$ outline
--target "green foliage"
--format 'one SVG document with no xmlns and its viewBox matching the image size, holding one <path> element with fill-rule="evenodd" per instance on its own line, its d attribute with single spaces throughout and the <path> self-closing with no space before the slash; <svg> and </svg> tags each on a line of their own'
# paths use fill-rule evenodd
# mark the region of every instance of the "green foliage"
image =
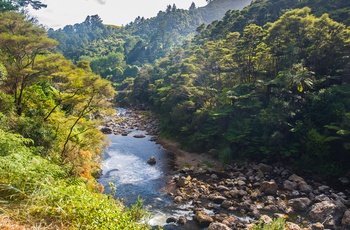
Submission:
<svg viewBox="0 0 350 230">
<path fill-rule="evenodd" d="M 279 218 L 274 220 L 270 223 L 264 223 L 260 222 L 260 223 L 254 225 L 252 229 L 255 230 L 287 230 L 287 228 L 285 224 L 285 219 L 283 218 Z"/>
<path fill-rule="evenodd" d="M 230 162 L 231 162 L 232 158 L 232 150 L 228 147 L 225 148 L 220 151 L 219 152 L 219 158 L 222 163 L 226 164 Z"/>
<path fill-rule="evenodd" d="M 69 229 L 150 229 L 147 225 L 137 224 L 144 214 L 141 201 L 128 210 L 121 202 L 103 194 L 103 187 L 96 182 L 93 176 L 100 168 L 100 154 L 105 144 L 104 140 L 105 136 L 97 128 L 100 121 L 94 118 L 96 114 L 108 114 L 109 101 L 115 94 L 110 82 L 92 73 L 88 61 L 80 61 L 76 66 L 59 54 L 53 54 L 48 51 L 55 46 L 56 42 L 48 38 L 45 31 L 24 20 L 23 16 L 10 12 L 0 14 L 0 51 L 1 55 L 0 98 L 0 204 L 1 212 L 12 218 L 31 226 L 47 228 L 51 227 Z M 88 17 L 85 23 L 94 26 L 102 25 L 98 17 Z M 25 3 L 30 5 L 32 0 Z"/>
<path fill-rule="evenodd" d="M 17 150 L 5 155 L 3 151 L 0 157 L 0 200 L 9 202 L 13 200 L 17 202 L 22 201 L 16 210 L 5 209 L 7 213 L 14 215 L 22 221 L 29 220 L 33 223 L 40 222 L 44 219 L 46 225 L 54 224 L 58 224 L 76 229 L 123 229 L 127 228 L 138 229 L 148 229 L 148 226 L 136 224 L 144 214 L 142 210 L 142 202 L 140 201 L 128 210 L 124 209 L 123 205 L 119 202 L 106 195 L 90 191 L 84 183 L 73 184 L 68 182 L 64 179 L 67 175 L 60 167 L 38 156 L 33 155 L 30 149 L 24 146 L 24 139 L 17 135 L 6 133 L 0 130 L 1 140 L 1 149 L 7 151 L 9 148 Z M 7 142 L 7 146 L 3 145 Z"/>
<path fill-rule="evenodd" d="M 135 102 L 147 103 L 160 114 L 163 133 L 180 141 L 185 147 L 195 151 L 207 151 L 211 149 L 221 149 L 219 156 L 226 162 L 234 158 L 242 158 L 263 161 L 282 161 L 293 162 L 313 170 L 325 172 L 322 168 L 329 168 L 334 176 L 348 166 L 349 132 L 349 120 L 347 116 L 350 110 L 348 75 L 350 71 L 348 64 L 350 33 L 349 27 L 332 20 L 327 14 L 317 17 L 311 14 L 311 9 L 307 7 L 288 11 L 278 16 L 274 22 L 264 25 L 251 24 L 241 29 L 242 33 L 225 31 L 223 27 L 231 14 L 238 16 L 237 12 L 228 12 L 222 21 L 212 24 L 192 41 L 170 53 L 166 58 L 160 59 L 154 65 L 143 68 L 133 82 L 130 100 Z M 217 29 L 221 32 L 214 41 L 206 32 Z M 256 4 L 270 1 L 256 1 L 241 13 L 247 13 Z M 281 0 L 275 2 L 286 4 L 276 7 L 281 9 L 292 4 Z"/>
<path fill-rule="evenodd" d="M 14 153 L 19 153 L 28 151 L 27 147 L 25 147 L 25 143 L 26 144 L 28 145 L 32 143 L 32 140 L 23 138 L 21 135 L 17 134 L 13 134 L 6 132 L 1 129 L 0 130 L 0 156 L 6 156 L 10 155 Z"/>
</svg>

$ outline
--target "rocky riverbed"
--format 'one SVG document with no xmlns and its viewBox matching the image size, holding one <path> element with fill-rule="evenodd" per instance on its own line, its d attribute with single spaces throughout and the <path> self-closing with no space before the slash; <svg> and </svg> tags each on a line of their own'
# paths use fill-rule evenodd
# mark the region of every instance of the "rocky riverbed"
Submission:
<svg viewBox="0 0 350 230">
<path fill-rule="evenodd" d="M 159 124 L 156 118 L 150 112 L 137 110 L 126 110 L 128 116 L 112 118 L 101 130 L 106 133 L 113 133 L 117 135 L 128 135 L 131 130 L 146 130 L 148 134 L 153 135 L 152 140 L 157 140 L 165 148 L 175 153 L 175 167 L 172 173 L 173 175 L 165 189 L 172 198 L 174 203 L 186 207 L 188 214 L 179 217 L 169 216 L 167 221 L 170 225 L 185 229 L 186 223 L 192 220 L 196 221 L 198 229 L 249 229 L 257 222 L 270 222 L 275 218 L 281 217 L 287 220 L 287 225 L 290 230 L 305 229 L 319 230 L 324 229 L 350 229 L 350 209 L 349 190 L 337 191 L 330 185 L 320 179 L 311 179 L 303 177 L 281 165 L 269 165 L 261 163 L 247 163 L 227 165 L 223 167 L 220 163 L 206 154 L 188 153 L 180 149 L 177 143 L 159 137 Z M 347 178 L 341 178 L 344 184 L 348 183 Z"/>
</svg>

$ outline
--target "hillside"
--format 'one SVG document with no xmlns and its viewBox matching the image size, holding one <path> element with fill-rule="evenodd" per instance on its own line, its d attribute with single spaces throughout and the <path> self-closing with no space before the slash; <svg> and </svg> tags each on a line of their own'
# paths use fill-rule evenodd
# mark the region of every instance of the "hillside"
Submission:
<svg viewBox="0 0 350 230">
<path fill-rule="evenodd" d="M 349 147 L 349 117 L 350 105 L 349 96 L 350 68 L 348 59 L 350 52 L 350 30 L 345 24 L 350 17 L 341 17 L 341 22 L 334 21 L 331 16 L 343 11 L 349 3 L 342 1 L 334 1 L 333 5 L 325 4 L 313 9 L 307 7 L 291 10 L 285 9 L 297 6 L 296 1 L 256 1 L 241 11 L 229 11 L 221 21 L 214 22 L 206 28 L 192 41 L 159 60 L 154 65 L 143 68 L 133 82 L 133 92 L 128 98 L 129 102 L 149 104 L 162 118 L 163 133 L 179 141 L 190 150 L 213 152 L 225 162 L 235 159 L 251 159 L 269 162 L 281 161 L 294 162 L 293 167 L 307 168 L 329 176 L 339 175 L 347 172 L 349 165 L 346 160 Z M 257 19 L 264 14 L 255 14 L 263 5 L 266 12 L 277 12 L 266 19 L 266 25 Z M 327 12 L 328 6 L 333 13 L 328 15 L 321 12 Z M 302 1 L 303 5 L 314 1 Z M 259 24 L 247 24 L 258 20 Z"/>
<path fill-rule="evenodd" d="M 306 6 L 311 8 L 311 13 L 317 16 L 320 16 L 325 13 L 329 14 L 330 18 L 350 26 L 350 1 L 344 0 L 334 0 L 330 1 L 326 0 L 306 0 L 302 1 L 298 0 L 254 0 L 249 7 L 247 7 L 241 11 L 229 10 L 221 21 L 215 21 L 204 30 L 202 30 L 200 35 L 198 35 L 198 39 L 213 40 L 223 38 L 230 32 L 239 31 L 237 32 L 242 32 L 245 27 L 250 24 L 254 24 L 262 26 L 269 22 L 274 22 L 284 13 L 289 10 L 299 8 L 306 7 Z"/>
<path fill-rule="evenodd" d="M 125 56 L 126 63 L 140 65 L 152 62 L 158 58 L 163 57 L 175 47 L 182 44 L 184 40 L 194 35 L 198 26 L 204 23 L 209 23 L 214 20 L 221 19 L 227 10 L 232 9 L 240 9 L 249 4 L 251 0 L 216 0 L 210 2 L 208 5 L 200 8 L 193 6 L 188 10 L 177 9 L 176 5 L 171 6 L 169 5 L 165 11 L 161 11 L 154 17 L 147 19 L 139 16 L 135 20 L 124 27 L 110 26 L 104 25 L 98 15 L 88 16 L 84 22 L 73 25 L 67 25 L 63 29 L 53 30 L 49 29 L 49 37 L 55 39 L 59 42 L 57 49 L 64 54 L 64 56 L 74 61 L 80 60 L 82 56 L 93 57 L 98 56 L 105 56 L 116 51 L 114 47 L 111 51 L 111 43 L 122 45 L 118 50 Z M 107 44 L 103 43 L 108 40 Z"/>
</svg>

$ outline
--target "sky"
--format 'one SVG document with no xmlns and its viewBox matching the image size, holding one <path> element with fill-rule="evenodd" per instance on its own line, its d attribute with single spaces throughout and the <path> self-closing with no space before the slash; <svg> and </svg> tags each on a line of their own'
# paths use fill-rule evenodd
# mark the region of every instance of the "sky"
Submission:
<svg viewBox="0 0 350 230">
<path fill-rule="evenodd" d="M 36 17 L 39 21 L 39 23 L 54 29 L 62 28 L 66 25 L 71 25 L 83 22 L 88 15 L 94 15 L 98 14 L 102 19 L 104 24 L 120 25 L 125 25 L 134 20 L 138 16 L 148 18 L 156 16 L 160 10 L 165 11 L 167 6 L 175 4 L 177 8 L 188 9 L 193 1 L 197 7 L 206 5 L 206 0 L 125 0 L 121 1 L 115 0 L 41 0 L 42 3 L 47 4 L 48 7 L 36 11 L 36 10 L 29 9 L 30 14 Z"/>
</svg>

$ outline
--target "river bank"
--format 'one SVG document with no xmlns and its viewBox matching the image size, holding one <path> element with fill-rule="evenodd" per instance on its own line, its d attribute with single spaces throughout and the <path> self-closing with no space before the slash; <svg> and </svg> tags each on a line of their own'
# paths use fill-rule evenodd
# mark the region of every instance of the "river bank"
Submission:
<svg viewBox="0 0 350 230">
<path fill-rule="evenodd" d="M 224 167 L 216 160 L 212 158 L 207 154 L 189 153 L 181 149 L 179 144 L 173 141 L 159 137 L 159 124 L 154 117 L 147 111 L 134 111 L 129 111 L 131 120 L 113 124 L 111 130 L 115 135 L 123 135 L 130 128 L 143 130 L 152 135 L 152 139 L 173 154 L 174 165 L 173 170 L 169 171 L 170 176 L 166 185 L 163 189 L 177 206 L 186 207 L 187 211 L 183 216 L 167 216 L 167 226 L 174 226 L 170 229 L 193 229 L 193 224 L 190 228 L 186 228 L 186 223 L 194 220 L 197 224 L 198 229 L 250 229 L 254 223 L 261 221 L 268 223 L 274 218 L 281 217 L 286 218 L 289 229 L 350 229 L 349 194 L 335 190 L 324 181 L 303 178 L 282 165 L 268 165 L 260 163 L 249 163 L 228 165 Z"/>
</svg>

